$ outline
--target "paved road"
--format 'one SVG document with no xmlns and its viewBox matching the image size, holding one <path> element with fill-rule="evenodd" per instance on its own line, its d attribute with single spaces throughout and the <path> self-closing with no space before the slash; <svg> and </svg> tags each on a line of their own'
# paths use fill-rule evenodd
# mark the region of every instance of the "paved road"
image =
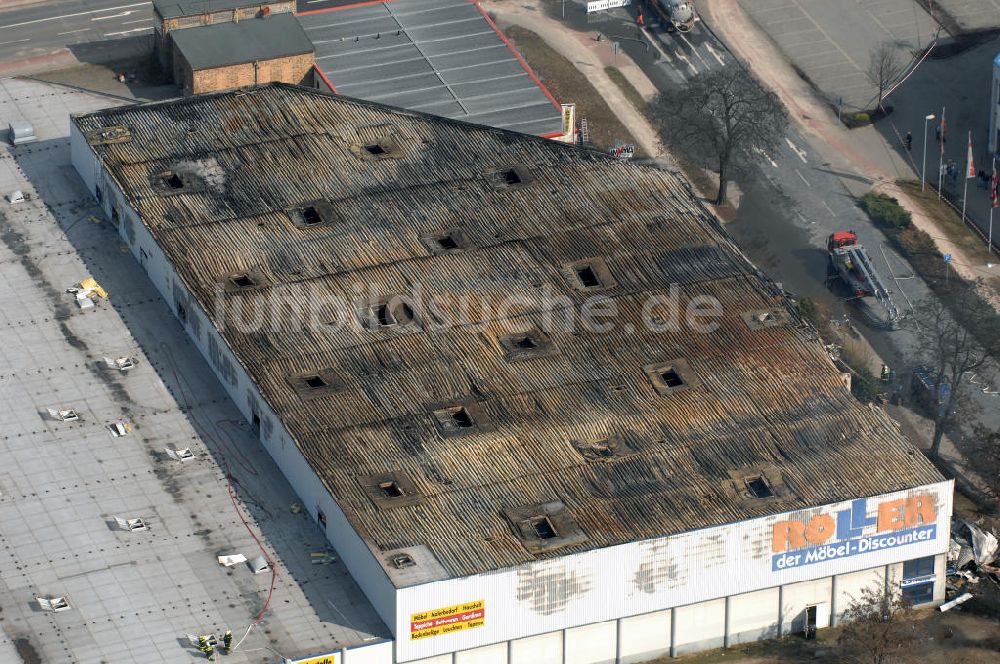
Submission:
<svg viewBox="0 0 1000 664">
<path fill-rule="evenodd" d="M 134 36 L 150 32 L 152 28 L 152 4 L 150 0 L 51 0 L 45 3 L 22 8 L 0 11 L 0 60 L 14 60 L 51 53 L 67 46 Z"/>
</svg>

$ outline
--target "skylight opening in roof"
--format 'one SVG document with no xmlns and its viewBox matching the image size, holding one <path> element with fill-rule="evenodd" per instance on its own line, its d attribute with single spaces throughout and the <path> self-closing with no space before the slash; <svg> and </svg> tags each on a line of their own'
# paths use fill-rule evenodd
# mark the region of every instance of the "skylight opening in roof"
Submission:
<svg viewBox="0 0 1000 664">
<path fill-rule="evenodd" d="M 405 495 L 401 487 L 394 481 L 379 482 L 379 489 L 385 498 L 399 498 Z"/>
<path fill-rule="evenodd" d="M 444 235 L 437 238 L 437 242 L 441 250 L 446 251 L 454 250 L 459 248 L 458 242 L 450 235 Z"/>
<path fill-rule="evenodd" d="M 527 520 L 535 536 L 541 539 L 552 539 L 557 537 L 557 533 L 550 519 L 546 516 L 539 516 Z"/>
<path fill-rule="evenodd" d="M 459 408 L 452 413 L 451 418 L 456 427 L 463 428 L 470 428 L 474 426 L 474 423 L 472 418 L 468 411 L 464 408 Z"/>
<path fill-rule="evenodd" d="M 660 372 L 660 377 L 664 385 L 669 388 L 675 388 L 684 385 L 684 381 L 674 368 L 670 368 Z"/>
<path fill-rule="evenodd" d="M 322 377 L 318 375 L 311 375 L 303 377 L 303 380 L 308 387 L 313 389 L 317 389 L 328 386 L 328 384 Z"/>
<path fill-rule="evenodd" d="M 584 265 L 575 269 L 576 274 L 581 283 L 584 288 L 596 288 L 602 285 L 601 281 L 593 267 L 588 265 Z"/>
<path fill-rule="evenodd" d="M 750 494 L 755 498 L 761 499 L 774 497 L 775 494 L 763 476 L 745 478 L 745 484 Z"/>
<path fill-rule="evenodd" d="M 524 335 L 514 339 L 512 345 L 519 350 L 531 350 L 535 349 L 539 346 L 534 339 L 529 335 Z"/>
<path fill-rule="evenodd" d="M 250 288 L 257 285 L 253 278 L 246 274 L 238 274 L 230 277 L 230 281 L 238 288 Z"/>
<path fill-rule="evenodd" d="M 322 219 L 317 209 L 313 206 L 309 206 L 302 208 L 302 212 L 303 222 L 307 225 L 313 225 L 321 223 Z"/>
<path fill-rule="evenodd" d="M 391 309 L 387 303 L 376 305 L 376 310 L 375 312 L 377 321 L 380 326 L 390 326 L 395 325 L 396 321 L 392 315 Z"/>
</svg>

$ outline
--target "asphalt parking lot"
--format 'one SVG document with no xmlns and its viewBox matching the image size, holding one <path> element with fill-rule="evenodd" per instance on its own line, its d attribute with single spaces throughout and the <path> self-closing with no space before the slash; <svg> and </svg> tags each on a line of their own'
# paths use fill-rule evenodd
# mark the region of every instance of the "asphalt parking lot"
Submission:
<svg viewBox="0 0 1000 664">
<path fill-rule="evenodd" d="M 902 62 L 910 62 L 915 51 L 931 42 L 937 29 L 935 22 L 916 0 L 869 0 L 863 3 L 832 2 L 828 0 L 755 0 L 743 4 L 745 10 L 774 41 L 795 66 L 835 105 L 841 98 L 846 110 L 870 109 L 875 103 L 878 91 L 869 81 L 866 75 L 871 53 L 883 43 L 894 44 Z"/>
</svg>

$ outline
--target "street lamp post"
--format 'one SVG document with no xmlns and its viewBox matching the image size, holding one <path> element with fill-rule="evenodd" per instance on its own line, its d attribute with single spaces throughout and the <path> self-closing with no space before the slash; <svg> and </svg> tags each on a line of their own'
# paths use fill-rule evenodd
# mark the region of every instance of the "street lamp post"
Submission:
<svg viewBox="0 0 1000 664">
<path fill-rule="evenodd" d="M 927 137 L 927 132 L 928 122 L 935 119 L 935 114 L 930 114 L 925 117 L 922 164 L 921 179 L 921 191 L 923 192 L 925 189 L 926 157 Z"/>
</svg>

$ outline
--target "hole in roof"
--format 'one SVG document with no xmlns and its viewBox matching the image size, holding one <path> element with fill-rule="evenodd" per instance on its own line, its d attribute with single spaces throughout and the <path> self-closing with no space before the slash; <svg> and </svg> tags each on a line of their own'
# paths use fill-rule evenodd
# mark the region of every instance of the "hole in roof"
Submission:
<svg viewBox="0 0 1000 664">
<path fill-rule="evenodd" d="M 535 349 L 539 346 L 532 337 L 528 335 L 524 335 L 524 336 L 517 338 L 513 341 L 513 346 L 518 349 L 527 350 Z"/>
<path fill-rule="evenodd" d="M 313 206 L 309 206 L 302 208 L 302 212 L 303 222 L 307 225 L 313 225 L 321 223 L 322 219 L 317 209 Z"/>
<path fill-rule="evenodd" d="M 378 487 L 383 497 L 388 498 L 398 498 L 404 496 L 404 492 L 400 486 L 394 481 L 387 481 L 379 483 Z"/>
<path fill-rule="evenodd" d="M 255 286 L 256 282 L 247 274 L 241 274 L 230 277 L 230 281 L 236 286 L 240 288 L 249 288 Z"/>
<path fill-rule="evenodd" d="M 184 184 L 181 178 L 176 174 L 172 172 L 168 172 L 162 176 L 163 181 L 165 185 L 172 189 L 183 189 Z"/>
<path fill-rule="evenodd" d="M 522 183 L 522 179 L 515 169 L 509 169 L 503 172 L 503 178 L 506 185 L 512 186 L 517 185 Z"/>
<path fill-rule="evenodd" d="M 390 326 L 396 324 L 388 304 L 384 303 L 376 306 L 376 318 L 380 326 Z"/>
<path fill-rule="evenodd" d="M 610 457 L 614 455 L 614 451 L 609 440 L 605 439 L 603 440 L 595 441 L 591 444 L 591 448 L 595 455 L 601 457 Z"/>
<path fill-rule="evenodd" d="M 321 388 L 327 386 L 327 382 L 319 375 L 310 375 L 304 377 L 304 381 L 307 386 L 313 389 Z"/>
<path fill-rule="evenodd" d="M 552 539 L 557 537 L 557 533 L 550 519 L 546 516 L 539 516 L 527 520 L 537 538 L 542 539 Z"/>
<path fill-rule="evenodd" d="M 587 265 L 575 268 L 575 270 L 577 276 L 584 288 L 593 288 L 601 286 L 601 281 L 593 267 Z"/>
<path fill-rule="evenodd" d="M 387 154 L 388 150 L 379 144 L 369 144 L 362 147 L 368 154 L 376 156 Z"/>
<path fill-rule="evenodd" d="M 674 368 L 670 368 L 660 372 L 660 378 L 664 385 L 669 388 L 679 387 L 683 385 L 684 381 Z"/>
<path fill-rule="evenodd" d="M 754 498 L 766 498 L 773 497 L 774 494 L 770 486 L 762 476 L 755 476 L 757 477 L 746 478 L 745 481 L 747 489 Z"/>
<path fill-rule="evenodd" d="M 461 428 L 471 428 L 474 424 L 472 417 L 465 408 L 459 408 L 451 414 L 451 418 L 455 426 Z"/>
<path fill-rule="evenodd" d="M 400 302 L 397 307 L 393 311 L 393 316 L 399 323 L 404 324 L 412 322 L 415 316 L 412 308 L 405 302 Z"/>
<path fill-rule="evenodd" d="M 436 239 L 440 248 L 445 251 L 453 250 L 459 248 L 458 242 L 450 235 L 444 235 Z"/>
</svg>

